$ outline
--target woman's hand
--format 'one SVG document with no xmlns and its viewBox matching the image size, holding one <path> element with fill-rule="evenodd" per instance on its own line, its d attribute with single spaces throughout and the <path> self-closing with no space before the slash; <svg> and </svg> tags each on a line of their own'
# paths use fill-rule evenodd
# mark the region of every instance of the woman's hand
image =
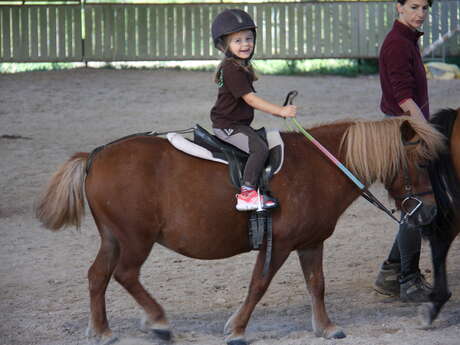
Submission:
<svg viewBox="0 0 460 345">
<path fill-rule="evenodd" d="M 404 112 L 406 114 L 415 118 L 417 118 L 423 121 L 426 121 L 421 110 L 412 98 L 408 98 L 410 99 L 407 99 L 403 102 L 399 104 L 399 105 Z"/>
</svg>

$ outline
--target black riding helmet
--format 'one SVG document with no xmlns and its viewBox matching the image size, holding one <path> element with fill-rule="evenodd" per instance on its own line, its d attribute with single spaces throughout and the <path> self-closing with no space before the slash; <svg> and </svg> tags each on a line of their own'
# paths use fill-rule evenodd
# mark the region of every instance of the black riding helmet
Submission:
<svg viewBox="0 0 460 345">
<path fill-rule="evenodd" d="M 226 9 L 216 16 L 212 24 L 212 37 L 215 47 L 225 53 L 225 46 L 224 37 L 229 34 L 245 30 L 252 30 L 254 34 L 254 45 L 255 47 L 256 33 L 256 26 L 250 15 L 244 11 L 239 9 Z M 252 58 L 252 56 L 248 59 Z"/>
</svg>

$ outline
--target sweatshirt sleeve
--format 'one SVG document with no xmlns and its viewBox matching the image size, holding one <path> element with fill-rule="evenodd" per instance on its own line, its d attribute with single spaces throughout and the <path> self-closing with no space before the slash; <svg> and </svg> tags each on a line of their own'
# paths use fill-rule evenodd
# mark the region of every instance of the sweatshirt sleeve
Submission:
<svg viewBox="0 0 460 345">
<path fill-rule="evenodd" d="M 413 91 L 415 87 L 415 79 L 413 73 L 413 65 L 412 48 L 404 42 L 398 42 L 396 40 L 388 43 L 383 52 L 386 68 L 395 99 L 399 103 L 406 99 L 413 98 Z"/>
<path fill-rule="evenodd" d="M 245 95 L 254 91 L 251 82 L 247 73 L 241 68 L 237 66 L 234 63 L 230 62 L 223 65 L 223 74 L 224 84 L 231 94 L 237 99 Z"/>
</svg>

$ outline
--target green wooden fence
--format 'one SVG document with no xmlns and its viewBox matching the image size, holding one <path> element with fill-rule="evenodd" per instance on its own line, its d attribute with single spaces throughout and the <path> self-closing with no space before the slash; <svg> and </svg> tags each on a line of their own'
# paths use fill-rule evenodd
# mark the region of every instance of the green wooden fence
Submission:
<svg viewBox="0 0 460 345">
<path fill-rule="evenodd" d="M 221 55 L 213 48 L 210 36 L 211 22 L 218 12 L 225 8 L 236 7 L 244 9 L 252 15 L 258 26 L 256 58 L 269 59 L 338 58 L 377 58 L 379 45 L 392 24 L 396 14 L 394 1 L 359 2 L 334 1 L 326 2 L 309 1 L 288 3 L 194 4 L 81 4 L 77 3 L 60 5 L 0 5 L 0 61 L 6 62 L 47 61 L 119 61 L 152 60 L 195 60 L 218 59 Z M 433 3 L 425 28 L 422 45 L 428 45 L 445 32 L 459 24 L 460 12 L 460 0 L 438 0 Z M 460 56 L 460 34 L 447 43 L 445 53 L 451 56 Z"/>
<path fill-rule="evenodd" d="M 48 5 L 46 6 L 0 6 L 0 61 L 7 61 L 82 61 L 83 57 L 82 24 L 81 8 L 78 6 Z"/>
</svg>

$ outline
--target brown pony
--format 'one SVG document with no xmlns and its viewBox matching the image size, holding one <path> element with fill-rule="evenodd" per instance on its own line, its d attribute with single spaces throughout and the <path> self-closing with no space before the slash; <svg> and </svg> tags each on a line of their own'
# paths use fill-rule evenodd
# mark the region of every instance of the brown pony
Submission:
<svg viewBox="0 0 460 345">
<path fill-rule="evenodd" d="M 423 236 L 429 240 L 431 249 L 434 274 L 434 282 L 433 291 L 430 297 L 431 302 L 422 306 L 423 318 L 426 325 L 430 325 L 437 317 L 442 308 L 451 296 L 448 286 L 446 267 L 446 260 L 449 249 L 453 241 L 460 231 L 460 133 L 460 109 L 444 109 L 434 115 L 431 121 L 434 126 L 448 138 L 449 149 L 429 166 L 431 180 L 436 197 L 439 212 L 431 227 L 424 228 Z"/>
<path fill-rule="evenodd" d="M 227 166 L 186 155 L 173 147 L 163 138 L 148 136 L 138 136 L 123 139 L 92 151 L 92 165 L 88 166 L 89 153 L 77 153 L 58 169 L 38 202 L 36 214 L 45 227 L 56 231 L 67 225 L 79 226 L 84 210 L 84 192 L 101 237 L 100 251 L 88 272 L 91 316 L 87 333 L 104 345 L 115 341 L 107 321 L 105 302 L 105 292 L 112 275 L 132 296 L 147 314 L 141 327 L 165 339 L 171 339 L 171 332 L 163 309 L 139 282 L 140 270 L 155 242 L 191 258 L 215 260 L 229 257 L 251 250 L 247 232 L 248 215 L 235 210 L 234 190 L 229 180 Z M 359 189 L 333 164 L 299 133 L 281 133 L 285 144 L 284 168 L 271 180 L 271 189 L 280 201 L 281 207 L 273 211 L 273 253 L 268 275 L 262 275 L 265 247 L 258 254 L 247 296 L 243 304 L 228 321 L 224 331 L 227 343 L 233 345 L 246 345 L 245 329 L 256 304 L 262 298 L 272 279 L 292 251 L 297 251 L 301 266 L 312 300 L 312 321 L 315 334 L 327 338 L 343 338 L 346 334 L 329 319 L 324 303 L 323 242 L 332 234 L 340 216 L 360 194 Z M 408 222 L 431 222 L 435 201 L 433 195 L 425 192 L 431 189 L 428 173 L 419 166 L 436 158 L 443 148 L 443 136 L 429 125 L 404 117 L 377 121 L 352 121 L 328 124 L 311 129 L 310 133 L 334 155 L 343 162 L 367 185 L 379 181 L 383 183 L 398 206 L 410 190 L 411 195 L 423 194 L 423 206 Z"/>
</svg>

